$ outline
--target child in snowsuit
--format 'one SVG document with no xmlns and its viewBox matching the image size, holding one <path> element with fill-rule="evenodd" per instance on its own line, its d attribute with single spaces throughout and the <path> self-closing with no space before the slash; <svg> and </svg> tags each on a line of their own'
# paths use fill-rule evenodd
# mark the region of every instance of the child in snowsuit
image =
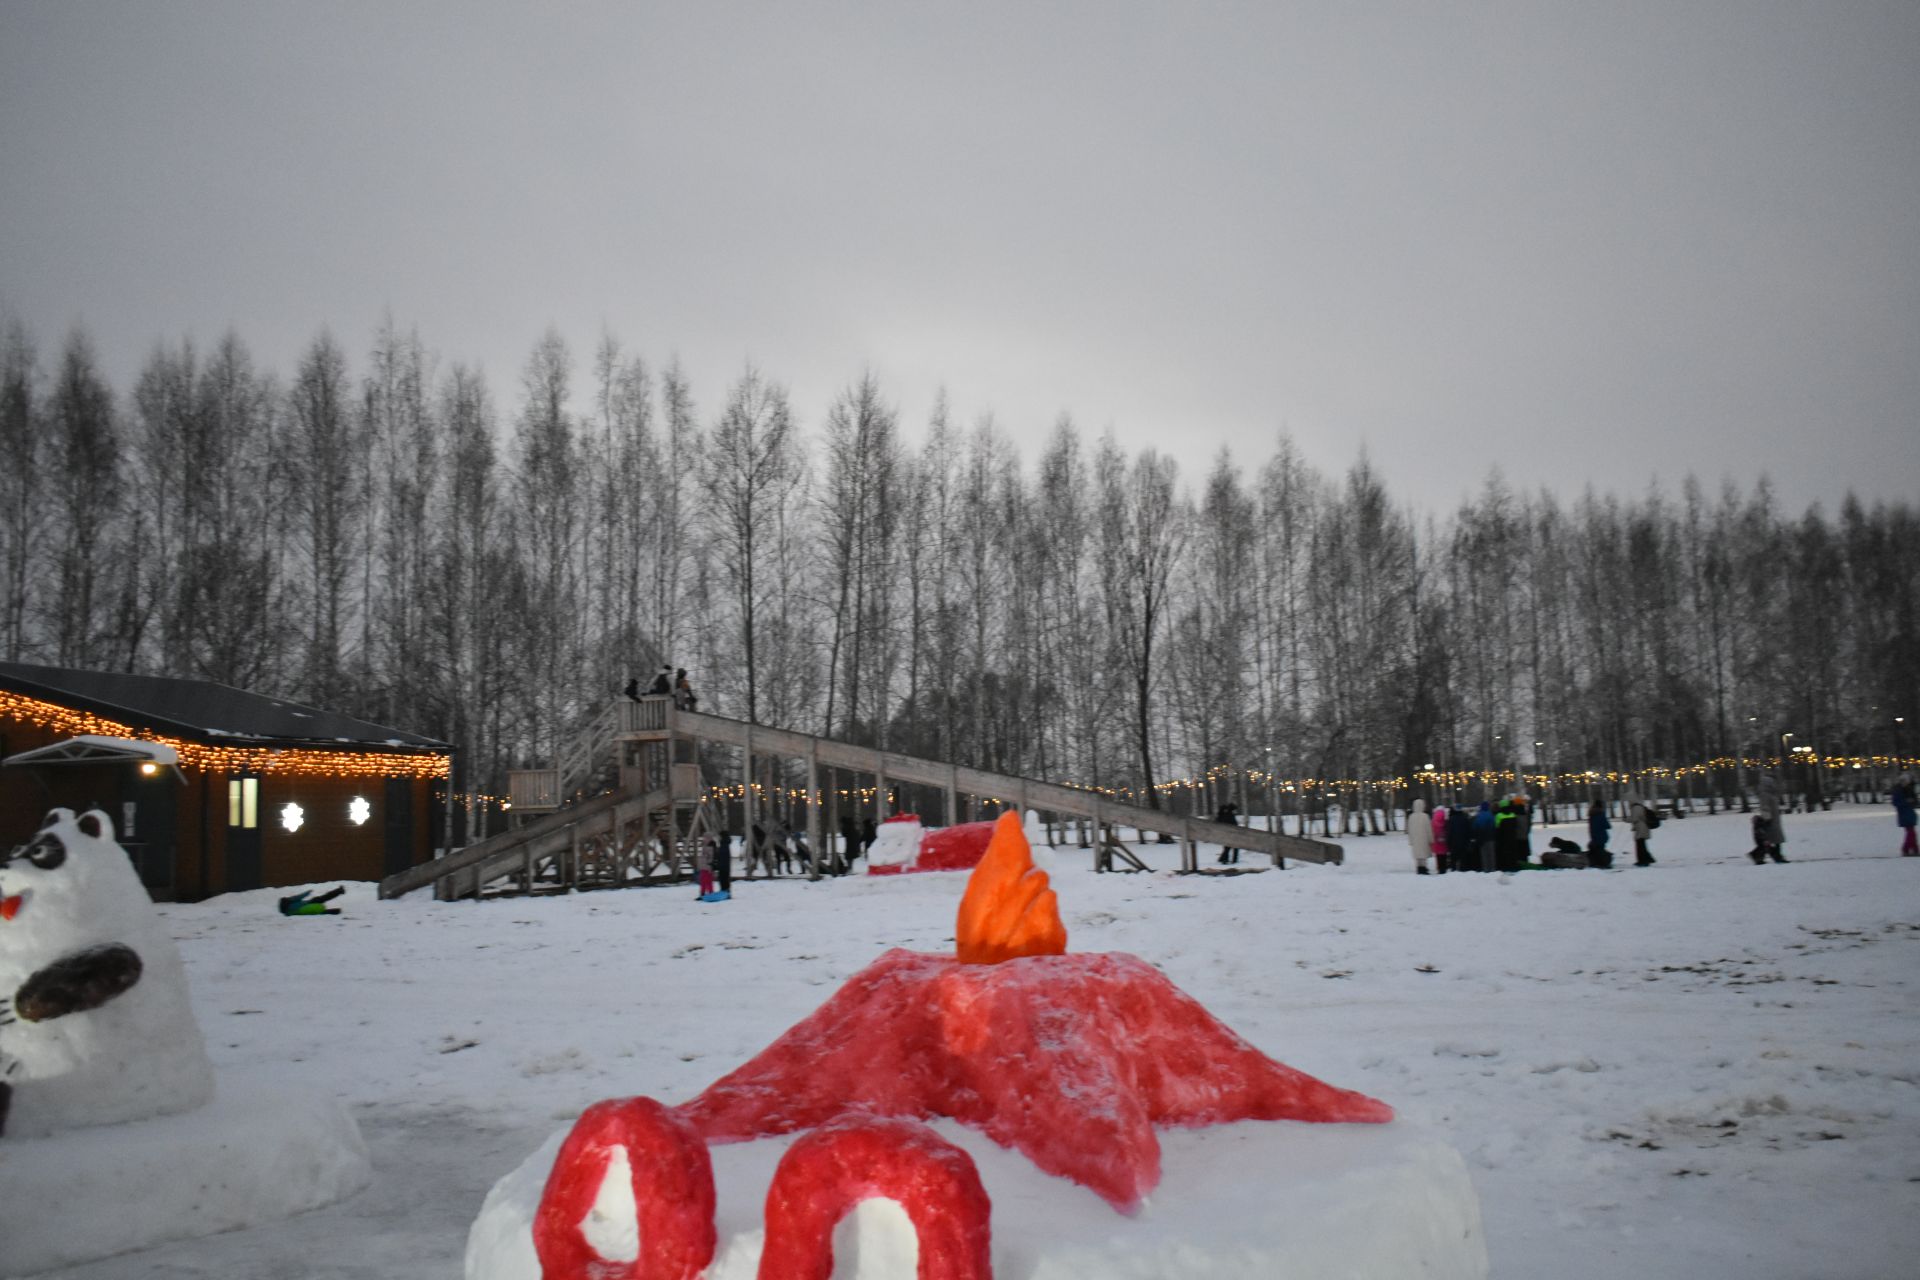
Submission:
<svg viewBox="0 0 1920 1280">
<path fill-rule="evenodd" d="M 281 914 L 289 916 L 341 915 L 338 909 L 328 908 L 324 904 L 343 895 L 346 891 L 344 886 L 337 886 L 316 896 L 310 891 L 303 891 L 292 896 L 279 899 L 278 907 Z"/>
<path fill-rule="evenodd" d="M 703 899 L 714 891 L 715 885 L 714 880 L 715 842 L 711 835 L 702 839 L 697 856 L 697 867 L 699 891 L 698 896 Z"/>
<path fill-rule="evenodd" d="M 1446 805 L 1436 805 L 1432 815 L 1430 826 L 1430 850 L 1433 855 L 1438 874 L 1445 874 L 1449 869 L 1449 846 L 1448 841 L 1449 811 Z"/>
</svg>

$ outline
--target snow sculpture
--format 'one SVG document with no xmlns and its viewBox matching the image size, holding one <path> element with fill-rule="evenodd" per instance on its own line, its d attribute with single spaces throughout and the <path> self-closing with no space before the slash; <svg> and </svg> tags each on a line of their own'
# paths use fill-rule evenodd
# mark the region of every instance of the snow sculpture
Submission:
<svg viewBox="0 0 1920 1280">
<path fill-rule="evenodd" d="M 960 824 L 928 832 L 922 841 L 916 870 L 970 870 L 979 864 L 997 826 L 993 821 Z"/>
<path fill-rule="evenodd" d="M 213 1075 L 190 1005 L 182 963 L 105 814 L 94 810 L 76 819 L 70 810 L 55 808 L 30 843 L 0 855 L 0 1139 L 41 1136 L 73 1127 L 118 1123 L 191 1110 L 213 1097 Z"/>
<path fill-rule="evenodd" d="M 1046 873 L 1035 867 L 1025 832 L 1014 813 L 1001 815 L 985 854 L 971 876 L 957 917 L 956 950 L 962 964 L 995 964 L 1018 957 L 1065 954 L 1067 933 L 1058 915 L 1057 900 Z"/>
<path fill-rule="evenodd" d="M 1387 1105 L 1314 1079 L 1268 1058 L 1234 1034 L 1144 961 L 1122 954 L 1026 957 L 992 965 L 967 965 L 946 957 L 894 950 L 854 977 L 821 1008 L 681 1109 L 710 1141 L 739 1141 L 814 1128 L 853 1112 L 921 1118 L 947 1116 L 1025 1155 L 1040 1169 L 1086 1186 L 1123 1213 L 1134 1210 L 1159 1179 L 1160 1153 L 1155 1127 L 1200 1127 L 1246 1119 L 1384 1122 L 1393 1116 Z"/>
<path fill-rule="evenodd" d="M 1049 877 L 1036 867 L 1017 815 L 1001 817 L 957 914 L 957 957 L 890 950 L 750 1061 L 671 1111 L 643 1099 L 591 1108 L 556 1152 L 551 1144 L 497 1184 L 469 1237 L 469 1280 L 683 1277 L 706 1264 L 708 1280 L 825 1280 L 832 1273 L 834 1225 L 864 1199 L 893 1198 L 917 1235 L 920 1277 L 985 1280 L 992 1275 L 991 1205 L 975 1162 L 1018 1184 L 1033 1170 L 1086 1187 L 1122 1215 L 1136 1216 L 1163 1172 L 1159 1130 L 1192 1131 L 1244 1121 L 1387 1122 L 1394 1114 L 1386 1104 L 1296 1071 L 1248 1044 L 1146 962 L 1125 953 L 1070 955 Z M 1163 1275 L 1174 1262 L 1184 1275 L 1245 1274 L 1250 1255 L 1287 1263 L 1312 1252 L 1314 1273 L 1386 1274 L 1485 1277 L 1476 1201 L 1457 1153 L 1400 1127 L 1338 1153 L 1292 1135 L 1243 1124 L 1222 1151 L 1282 1153 L 1290 1140 L 1313 1150 L 1287 1188 L 1310 1206 L 1305 1218 L 1268 1213 L 1272 1185 L 1288 1182 L 1287 1156 L 1271 1155 L 1242 1175 L 1179 1138 L 1175 1146 L 1196 1201 L 1171 1216 L 1192 1226 L 1170 1239 L 1165 1218 L 1131 1235 L 1079 1219 L 1066 1274 Z M 666 1231 L 713 1246 L 697 1226 L 715 1207 L 710 1159 L 759 1139 L 790 1140 L 766 1192 L 763 1236 L 729 1226 L 723 1251 L 703 1265 L 698 1248 L 650 1270 L 574 1246 L 608 1184 L 609 1142 L 627 1144 L 638 1238 Z M 1244 1186 L 1257 1187 L 1244 1218 L 1261 1233 L 1255 1243 L 1228 1241 L 1216 1258 L 1202 1237 L 1234 1234 L 1219 1205 Z M 1423 1205 L 1407 1232 L 1376 1249 L 1363 1240 L 1380 1204 L 1412 1200 Z M 1028 1264 L 1048 1233 L 1028 1223 L 1014 1255 Z M 969 1150 L 926 1127 L 928 1121 L 954 1125 Z M 1026 1185 L 1011 1202 L 1017 1215 L 1036 1193 Z M 1011 1173 L 1004 1152 L 1026 1157 Z"/>
<path fill-rule="evenodd" d="M 182 961 L 105 814 L 54 809 L 30 843 L 0 854 L 0 1207 L 0 1274 L 28 1274 L 180 1239 L 271 1221 L 345 1199 L 371 1180 L 366 1150 L 353 1119 L 337 1100 L 295 1098 L 248 1080 L 216 1097 L 213 1073 L 193 1015 Z"/>
<path fill-rule="evenodd" d="M 711 1261 L 716 1244 L 714 1182 L 707 1148 L 692 1125 L 650 1098 L 639 1097 L 595 1103 L 574 1126 L 558 1156 L 534 1225 L 534 1241 L 544 1274 L 550 1277 L 593 1277 L 597 1280 L 696 1280 Z M 616 1152 L 625 1153 L 638 1228 L 636 1255 L 628 1266 L 608 1262 L 582 1228 L 592 1211 Z"/>
<path fill-rule="evenodd" d="M 905 1211 L 919 1238 L 921 1280 L 991 1280 L 990 1202 L 970 1155 L 923 1125 L 911 1121 L 852 1116 L 806 1135 L 787 1150 L 774 1175 L 766 1200 L 766 1243 L 759 1267 L 761 1280 L 829 1280 L 834 1271 L 833 1230 L 841 1218 L 861 1201 L 876 1196 L 895 1199 Z"/>
<path fill-rule="evenodd" d="M 895 874 L 905 871 L 924 869 L 917 865 L 922 845 L 923 827 L 917 815 L 901 814 L 889 818 L 878 826 L 874 840 L 867 850 L 868 872 L 873 875 Z"/>
<path fill-rule="evenodd" d="M 881 824 L 874 844 L 868 852 L 868 875 L 885 875 L 913 872 L 972 870 L 981 861 L 997 827 L 997 821 L 969 822 L 943 828 L 925 828 L 916 815 L 898 815 Z"/>
</svg>

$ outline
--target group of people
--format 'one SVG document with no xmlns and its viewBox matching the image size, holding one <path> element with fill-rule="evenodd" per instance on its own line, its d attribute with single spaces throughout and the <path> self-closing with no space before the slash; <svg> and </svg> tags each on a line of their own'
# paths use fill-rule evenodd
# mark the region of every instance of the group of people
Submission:
<svg viewBox="0 0 1920 1280">
<path fill-rule="evenodd" d="M 1552 837 L 1537 863 L 1532 860 L 1533 806 L 1523 792 L 1469 806 L 1441 804 L 1429 812 L 1425 799 L 1414 800 L 1406 821 L 1409 848 L 1417 874 L 1460 872 L 1513 872 L 1529 866 L 1548 868 L 1611 868 L 1613 855 L 1609 847 L 1613 825 L 1602 802 L 1595 799 L 1588 812 L 1588 841 L 1585 847 L 1563 837 Z M 1662 820 L 1657 805 L 1636 796 L 1629 801 L 1629 821 L 1634 838 L 1635 866 L 1654 866 L 1649 839 Z"/>
<path fill-rule="evenodd" d="M 803 832 L 788 829 L 782 823 L 753 822 L 747 848 L 747 868 L 750 875 L 757 867 L 767 876 L 814 873 L 814 854 Z M 702 840 L 696 858 L 700 897 L 705 901 L 716 891 L 731 895 L 733 833 L 723 830 Z M 820 866 L 821 874 L 844 875 L 853 869 L 853 862 L 874 843 L 878 830 L 871 816 L 862 821 L 843 816 L 839 824 L 845 852 L 833 857 L 828 839 L 829 855 Z"/>
<path fill-rule="evenodd" d="M 1417 874 L 1475 871 L 1486 872 L 1517 870 L 1529 861 L 1532 808 L 1525 794 L 1516 793 L 1495 801 L 1482 801 L 1475 810 L 1463 806 L 1437 805 L 1430 813 L 1425 799 L 1415 799 L 1407 819 L 1409 846 Z"/>
<path fill-rule="evenodd" d="M 630 678 L 623 689 L 623 695 L 637 702 L 643 696 L 671 695 L 677 708 L 689 711 L 697 710 L 698 699 L 691 687 L 686 669 L 663 665 L 648 687 L 642 692 L 637 678 Z"/>
<path fill-rule="evenodd" d="M 1609 847 L 1613 824 L 1601 799 L 1591 802 L 1587 815 L 1588 841 L 1585 848 L 1563 837 L 1553 837 L 1538 863 L 1531 862 L 1531 806 L 1525 794 L 1513 794 L 1497 802 L 1484 801 L 1476 808 L 1441 805 L 1428 814 L 1426 800 L 1416 798 L 1406 819 L 1409 846 L 1417 874 L 1456 871 L 1514 871 L 1531 865 L 1546 868 L 1611 868 L 1613 855 Z M 1771 772 L 1760 776 L 1757 808 L 1751 819 L 1752 846 L 1747 855 L 1754 864 L 1786 863 L 1782 800 L 1779 782 Z M 1634 795 L 1627 802 L 1629 824 L 1634 843 L 1635 867 L 1655 865 L 1649 838 L 1663 821 L 1657 802 Z M 1920 845 L 1916 841 L 1916 794 L 1912 776 L 1904 774 L 1891 791 L 1897 824 L 1903 829 L 1902 856 L 1920 856 Z"/>
</svg>

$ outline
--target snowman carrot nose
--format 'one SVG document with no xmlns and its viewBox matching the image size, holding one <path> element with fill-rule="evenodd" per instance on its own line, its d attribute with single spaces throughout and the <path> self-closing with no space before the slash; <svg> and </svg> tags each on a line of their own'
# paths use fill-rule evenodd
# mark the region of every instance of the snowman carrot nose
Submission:
<svg viewBox="0 0 1920 1280">
<path fill-rule="evenodd" d="M 21 894 L 0 898 L 0 920 L 7 921 L 13 920 L 25 903 L 25 895 Z"/>
</svg>

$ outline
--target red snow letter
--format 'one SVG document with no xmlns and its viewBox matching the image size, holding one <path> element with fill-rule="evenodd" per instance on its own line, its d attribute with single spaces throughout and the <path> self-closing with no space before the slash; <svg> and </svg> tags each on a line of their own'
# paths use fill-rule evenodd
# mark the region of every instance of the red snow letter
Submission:
<svg viewBox="0 0 1920 1280">
<path fill-rule="evenodd" d="M 919 1249 L 918 1280 L 991 1280 L 990 1202 L 969 1155 L 922 1124 L 907 1120 L 856 1115 L 802 1136 L 782 1158 L 769 1188 L 765 1216 L 766 1241 L 757 1280 L 828 1280 L 833 1273 L 832 1233 L 842 1217 L 865 1198 L 888 1197 L 900 1203 L 917 1231 Z"/>
<path fill-rule="evenodd" d="M 585 1111 L 564 1142 L 549 1176 L 532 1230 L 544 1280 L 696 1280 L 712 1259 L 716 1247 L 715 1192 L 709 1155 L 704 1141 L 688 1122 L 649 1097 L 604 1100 Z M 606 1261 L 585 1238 L 581 1225 L 597 1198 L 616 1148 L 626 1150 L 640 1236 L 640 1256 L 631 1263 Z"/>
</svg>

